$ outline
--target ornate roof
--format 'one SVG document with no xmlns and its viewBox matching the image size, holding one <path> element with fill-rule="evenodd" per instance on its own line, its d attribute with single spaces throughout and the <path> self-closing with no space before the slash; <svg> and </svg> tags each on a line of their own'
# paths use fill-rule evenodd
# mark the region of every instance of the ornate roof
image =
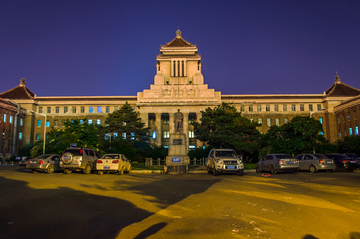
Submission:
<svg viewBox="0 0 360 239">
<path fill-rule="evenodd" d="M 325 91 L 326 96 L 328 97 L 349 96 L 355 96 L 360 95 L 360 90 L 352 87 L 346 84 L 342 83 L 339 76 L 337 74 L 335 77 L 335 82 L 329 89 Z"/>
<path fill-rule="evenodd" d="M 0 97 L 6 99 L 34 99 L 35 95 L 34 93 L 25 86 L 25 80 L 23 77 L 20 81 L 20 82 L 19 86 L 2 93 L 0 93 Z"/>
<path fill-rule="evenodd" d="M 177 30 L 176 35 L 177 35 L 176 38 L 175 38 L 170 42 L 165 45 L 161 45 L 161 47 L 196 47 L 196 45 L 194 45 L 188 42 L 181 37 L 181 31 L 179 30 Z"/>
</svg>

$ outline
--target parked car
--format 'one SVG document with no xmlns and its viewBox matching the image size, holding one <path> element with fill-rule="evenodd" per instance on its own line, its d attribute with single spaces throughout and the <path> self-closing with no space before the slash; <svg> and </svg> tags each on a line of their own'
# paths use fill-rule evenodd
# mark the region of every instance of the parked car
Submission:
<svg viewBox="0 0 360 239">
<path fill-rule="evenodd" d="M 60 171 L 61 169 L 59 165 L 60 159 L 60 155 L 50 154 L 46 154 L 37 157 L 33 159 L 29 159 L 28 163 L 26 166 L 26 168 L 31 170 L 31 171 L 35 173 L 40 171 L 44 171 L 49 174 L 53 173 L 55 171 Z"/>
<path fill-rule="evenodd" d="M 334 162 L 337 168 L 336 167 L 337 172 L 339 170 L 344 170 L 349 171 L 351 172 L 357 168 L 357 166 L 356 161 L 349 157 L 345 155 L 341 154 L 331 153 L 333 154 L 324 154 L 328 157 L 334 160 Z"/>
<path fill-rule="evenodd" d="M 78 171 L 82 170 L 84 174 L 90 174 L 97 159 L 101 157 L 100 153 L 96 150 L 88 148 L 66 148 L 60 158 L 60 166 L 63 170 L 65 174 L 69 174 L 74 171 Z"/>
<path fill-rule="evenodd" d="M 101 175 L 105 172 L 112 172 L 117 173 L 121 175 L 125 172 L 126 173 L 130 173 L 131 167 L 130 159 L 129 161 L 124 154 L 106 154 L 96 161 L 95 166 L 95 170 Z"/>
<path fill-rule="evenodd" d="M 212 149 L 209 153 L 209 155 L 207 161 L 207 169 L 209 174 L 212 173 L 216 176 L 218 176 L 220 172 L 221 173 L 235 173 L 239 176 L 242 176 L 243 174 L 244 169 L 244 165 L 240 157 L 236 153 L 233 149 Z"/>
<path fill-rule="evenodd" d="M 26 158 L 19 161 L 19 166 L 26 166 L 28 163 L 29 159 L 32 159 L 29 157 Z"/>
<path fill-rule="evenodd" d="M 271 174 L 275 174 L 279 172 L 289 171 L 292 172 L 298 171 L 300 166 L 299 164 L 299 160 L 298 160 L 287 154 L 268 154 L 257 163 L 256 172 L 259 173 L 266 171 L 270 172 Z"/>
<path fill-rule="evenodd" d="M 330 159 L 326 156 L 322 154 L 300 154 L 295 158 L 299 160 L 300 170 L 311 171 L 309 172 L 314 173 L 320 170 L 329 171 L 334 171 L 336 170 L 336 166 L 334 162 L 334 160 Z"/>
<path fill-rule="evenodd" d="M 360 167 L 360 158 L 354 153 L 345 153 L 347 154 L 343 154 L 353 159 L 353 161 L 354 159 L 356 163 L 358 168 Z"/>
</svg>

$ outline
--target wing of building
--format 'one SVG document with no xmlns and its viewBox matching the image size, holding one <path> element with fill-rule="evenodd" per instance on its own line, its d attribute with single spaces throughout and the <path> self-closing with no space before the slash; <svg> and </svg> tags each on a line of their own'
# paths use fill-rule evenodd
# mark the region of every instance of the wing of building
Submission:
<svg viewBox="0 0 360 239">
<path fill-rule="evenodd" d="M 231 103 L 246 117 L 263 125 L 257 128 L 265 134 L 271 125 L 280 125 L 286 123 L 296 116 L 309 116 L 318 119 L 323 125 L 324 130 L 323 134 L 332 143 L 345 132 L 339 135 L 338 124 L 338 119 L 335 113 L 334 108 L 360 95 L 360 90 L 342 83 L 339 76 L 335 75 L 335 81 L 324 93 L 316 94 L 281 94 L 259 95 L 224 95 L 214 89 L 210 89 L 204 82 L 201 59 L 197 46 L 185 40 L 178 29 L 175 39 L 160 47 L 160 53 L 156 58 L 156 74 L 154 78 L 154 84 L 150 85 L 150 89 L 145 89 L 134 96 L 91 96 L 40 97 L 36 95 L 25 86 L 25 80 L 21 78 L 20 85 L 8 91 L 0 93 L 0 98 L 9 99 L 19 104 L 26 114 L 25 121 L 22 131 L 22 144 L 32 143 L 36 140 L 41 140 L 45 126 L 47 131 L 52 127 L 62 127 L 62 119 L 86 119 L 95 124 L 104 124 L 107 114 L 119 109 L 125 102 L 129 103 L 139 114 L 146 127 L 150 128 L 149 132 L 152 136 L 153 143 L 157 145 L 168 146 L 169 142 L 169 135 L 175 131 L 174 115 L 179 109 L 184 115 L 183 132 L 188 135 L 187 144 L 189 148 L 202 147 L 203 143 L 195 139 L 193 127 L 189 122 L 200 120 L 202 111 L 209 107 L 217 107 L 223 102 Z M 1 150 L 0 155 L 9 150 L 4 148 L 11 147 L 12 138 L 0 140 Z M 6 135 L 10 128 L 2 121 L 1 126 Z M 351 126 L 355 129 L 359 125 L 357 120 L 357 125 Z M 0 116 L 4 117 L 5 111 Z"/>
</svg>

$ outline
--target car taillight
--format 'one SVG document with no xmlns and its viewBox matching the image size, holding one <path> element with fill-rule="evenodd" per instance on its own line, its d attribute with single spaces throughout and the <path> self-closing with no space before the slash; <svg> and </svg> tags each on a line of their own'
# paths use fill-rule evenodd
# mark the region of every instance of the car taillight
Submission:
<svg viewBox="0 0 360 239">
<path fill-rule="evenodd" d="M 43 164 L 43 161 L 41 160 L 40 159 L 39 164 Z"/>
<path fill-rule="evenodd" d="M 319 161 L 319 164 L 324 164 L 324 162 L 321 158 Z"/>
<path fill-rule="evenodd" d="M 349 162 L 349 160 L 343 160 L 343 163 L 345 163 Z"/>
<path fill-rule="evenodd" d="M 83 149 L 80 149 L 80 155 L 83 155 Z"/>
<path fill-rule="evenodd" d="M 116 160 L 113 160 L 112 163 L 118 163 L 120 161 Z"/>
<path fill-rule="evenodd" d="M 281 164 L 285 164 L 286 163 L 285 160 L 280 160 L 279 163 Z"/>
<path fill-rule="evenodd" d="M 30 164 L 30 160 L 28 160 L 27 164 Z"/>
<path fill-rule="evenodd" d="M 102 163 L 102 161 L 101 160 L 97 160 L 97 163 Z"/>
<path fill-rule="evenodd" d="M 296 160 L 295 163 L 298 164 L 299 164 L 299 160 Z"/>
</svg>

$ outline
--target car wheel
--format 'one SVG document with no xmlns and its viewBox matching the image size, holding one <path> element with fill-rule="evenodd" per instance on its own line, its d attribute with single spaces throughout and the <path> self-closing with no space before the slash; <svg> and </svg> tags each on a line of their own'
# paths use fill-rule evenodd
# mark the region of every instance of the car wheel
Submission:
<svg viewBox="0 0 360 239">
<path fill-rule="evenodd" d="M 128 175 L 129 173 L 130 175 L 131 167 L 130 165 L 127 171 Z"/>
<path fill-rule="evenodd" d="M 103 171 L 98 171 L 98 173 L 99 175 L 103 175 Z"/>
<path fill-rule="evenodd" d="M 243 170 L 241 170 L 236 174 L 239 176 L 243 176 Z"/>
<path fill-rule="evenodd" d="M 271 166 L 270 171 L 271 174 L 276 174 L 277 173 L 277 169 L 276 171 L 273 166 Z"/>
<path fill-rule="evenodd" d="M 261 171 L 259 167 L 259 165 L 257 165 L 256 168 L 256 173 L 261 173 Z"/>
<path fill-rule="evenodd" d="M 208 174 L 211 174 L 212 172 L 212 171 L 208 166 L 207 168 Z"/>
<path fill-rule="evenodd" d="M 118 173 L 119 175 L 123 175 L 124 171 L 123 169 L 119 170 Z"/>
<path fill-rule="evenodd" d="M 72 171 L 66 168 L 63 170 L 64 174 L 68 174 L 72 173 Z"/>
<path fill-rule="evenodd" d="M 214 168 L 213 171 L 214 176 L 218 176 L 219 175 L 219 171 Z"/>
<path fill-rule="evenodd" d="M 89 164 L 88 163 L 83 171 L 84 174 L 90 174 L 91 172 L 91 165 Z"/>
<path fill-rule="evenodd" d="M 46 173 L 50 174 L 54 172 L 55 171 L 55 167 L 53 165 L 49 165 L 47 169 L 46 168 Z"/>
<path fill-rule="evenodd" d="M 309 171 L 312 173 L 316 173 L 317 171 L 316 167 L 313 165 L 311 167 L 310 165 Z"/>
</svg>

